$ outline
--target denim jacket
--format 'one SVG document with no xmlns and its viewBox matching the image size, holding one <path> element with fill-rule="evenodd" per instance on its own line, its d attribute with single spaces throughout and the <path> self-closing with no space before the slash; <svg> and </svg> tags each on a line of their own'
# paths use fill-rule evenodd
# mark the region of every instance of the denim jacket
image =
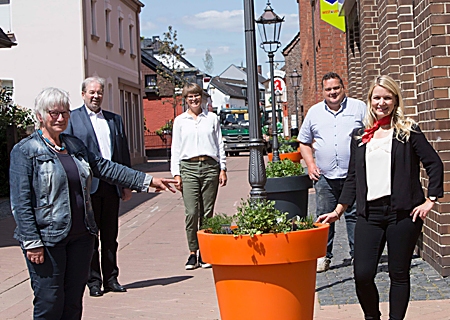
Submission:
<svg viewBox="0 0 450 320">
<path fill-rule="evenodd" d="M 37 132 L 17 143 L 11 152 L 10 159 L 10 192 L 12 212 L 17 225 L 14 237 L 22 243 L 32 242 L 47 246 L 51 246 L 62 240 L 68 235 L 72 224 L 68 180 L 63 166 L 54 152 L 46 145 Z M 91 234 L 97 234 L 97 228 L 94 217 L 90 196 L 90 191 L 92 175 L 113 184 L 117 184 L 132 189 L 140 191 L 147 190 L 152 178 L 146 174 L 115 163 L 102 158 L 88 151 L 82 141 L 71 135 L 61 134 L 60 138 L 77 166 L 83 193 L 85 208 L 85 226 Z"/>
</svg>

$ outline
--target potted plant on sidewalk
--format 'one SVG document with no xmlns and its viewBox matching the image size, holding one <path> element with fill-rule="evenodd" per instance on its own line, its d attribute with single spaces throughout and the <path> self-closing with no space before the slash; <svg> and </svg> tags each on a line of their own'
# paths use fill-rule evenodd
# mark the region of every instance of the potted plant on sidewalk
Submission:
<svg viewBox="0 0 450 320">
<path fill-rule="evenodd" d="M 280 160 L 287 159 L 294 161 L 292 162 L 297 162 L 299 163 L 302 158 L 301 154 L 298 150 L 299 143 L 296 138 L 291 138 L 290 140 L 286 140 L 279 136 L 278 137 L 279 148 L 278 149 Z M 273 153 L 269 153 L 268 156 L 269 161 L 272 161 L 273 155 Z"/>
<path fill-rule="evenodd" d="M 291 218 L 295 216 L 306 217 L 308 208 L 308 200 L 309 188 L 312 188 L 312 182 L 301 164 L 287 159 L 285 159 L 278 162 L 270 162 L 267 164 L 266 171 L 267 179 L 265 187 L 267 194 L 267 199 L 275 201 L 275 208 L 288 213 L 288 218 Z"/>
<path fill-rule="evenodd" d="M 311 218 L 302 220 L 287 218 L 287 214 L 276 209 L 272 200 L 247 200 L 238 207 L 238 213 L 231 218 L 235 225 L 231 226 L 223 214 L 205 220 L 205 227 L 214 225 L 216 227 L 198 231 L 198 237 L 202 258 L 212 265 L 220 312 L 222 320 L 251 319 L 298 319 L 309 320 L 313 319 L 316 273 L 316 259 L 325 255 L 329 226 L 325 224 L 314 224 Z"/>
</svg>

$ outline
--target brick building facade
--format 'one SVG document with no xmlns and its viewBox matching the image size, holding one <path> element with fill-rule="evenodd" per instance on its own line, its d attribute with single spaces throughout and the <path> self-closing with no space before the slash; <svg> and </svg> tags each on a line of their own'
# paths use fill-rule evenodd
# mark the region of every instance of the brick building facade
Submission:
<svg viewBox="0 0 450 320">
<path fill-rule="evenodd" d="M 286 85 L 287 96 L 286 97 L 286 105 L 289 109 L 288 111 L 288 115 L 298 115 L 298 119 L 297 128 L 301 127 L 302 119 L 303 102 L 301 98 L 302 89 L 301 85 L 297 90 L 297 106 L 295 103 L 295 89 L 292 85 L 290 77 L 293 73 L 295 69 L 300 76 L 302 75 L 301 51 L 300 42 L 300 33 L 298 33 L 291 41 L 290 43 L 286 45 L 282 52 L 285 59 L 285 64 L 283 69 L 286 73 L 285 79 Z"/>
<path fill-rule="evenodd" d="M 421 256 L 435 268 L 443 276 L 450 276 L 450 164 L 450 96 L 450 51 L 449 28 L 450 18 L 450 3 L 446 1 L 414 0 L 345 0 L 340 13 L 346 17 L 347 33 L 342 32 L 320 21 L 320 9 L 318 1 L 310 0 L 297 0 L 299 6 L 303 83 L 303 98 L 306 109 L 320 98 L 320 78 L 326 71 L 334 71 L 342 75 L 347 87 L 348 95 L 365 100 L 371 81 L 380 74 L 388 74 L 398 81 L 404 94 L 406 114 L 418 122 L 421 128 L 444 162 L 444 197 L 438 200 L 425 222 L 423 229 L 423 235 L 418 246 Z M 425 172 L 422 168 L 422 182 L 425 189 L 428 181 Z"/>
</svg>

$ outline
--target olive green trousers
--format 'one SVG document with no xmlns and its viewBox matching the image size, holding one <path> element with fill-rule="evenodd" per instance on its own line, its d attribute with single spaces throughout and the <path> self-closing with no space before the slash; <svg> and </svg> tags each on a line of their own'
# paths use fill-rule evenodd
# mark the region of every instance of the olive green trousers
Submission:
<svg viewBox="0 0 450 320">
<path fill-rule="evenodd" d="M 183 191 L 182 191 L 185 208 L 185 227 L 189 250 L 193 252 L 197 251 L 199 248 L 197 237 L 197 233 L 203 222 L 204 217 L 212 217 L 218 190 L 219 180 L 220 166 L 218 162 L 211 158 L 203 161 L 181 161 L 180 168 L 180 172 L 182 180 Z"/>
</svg>

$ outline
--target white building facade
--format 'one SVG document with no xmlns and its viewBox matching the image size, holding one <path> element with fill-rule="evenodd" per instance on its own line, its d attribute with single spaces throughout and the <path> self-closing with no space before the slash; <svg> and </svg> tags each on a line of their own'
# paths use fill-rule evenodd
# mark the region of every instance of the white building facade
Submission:
<svg viewBox="0 0 450 320">
<path fill-rule="evenodd" d="M 0 26 L 5 32 L 13 35 L 17 45 L 11 49 L 0 51 L 1 70 L 0 77 L 1 85 L 14 87 L 14 102 L 20 105 L 32 108 L 36 96 L 43 88 L 53 86 L 69 91 L 71 99 L 71 109 L 82 106 L 81 91 L 81 83 L 84 78 L 95 75 L 107 79 L 102 108 L 122 115 L 127 130 L 132 164 L 144 162 L 145 156 L 143 140 L 143 116 L 141 91 L 139 14 L 143 5 L 139 0 L 72 0 L 68 1 L 54 0 L 0 0 Z"/>
</svg>

